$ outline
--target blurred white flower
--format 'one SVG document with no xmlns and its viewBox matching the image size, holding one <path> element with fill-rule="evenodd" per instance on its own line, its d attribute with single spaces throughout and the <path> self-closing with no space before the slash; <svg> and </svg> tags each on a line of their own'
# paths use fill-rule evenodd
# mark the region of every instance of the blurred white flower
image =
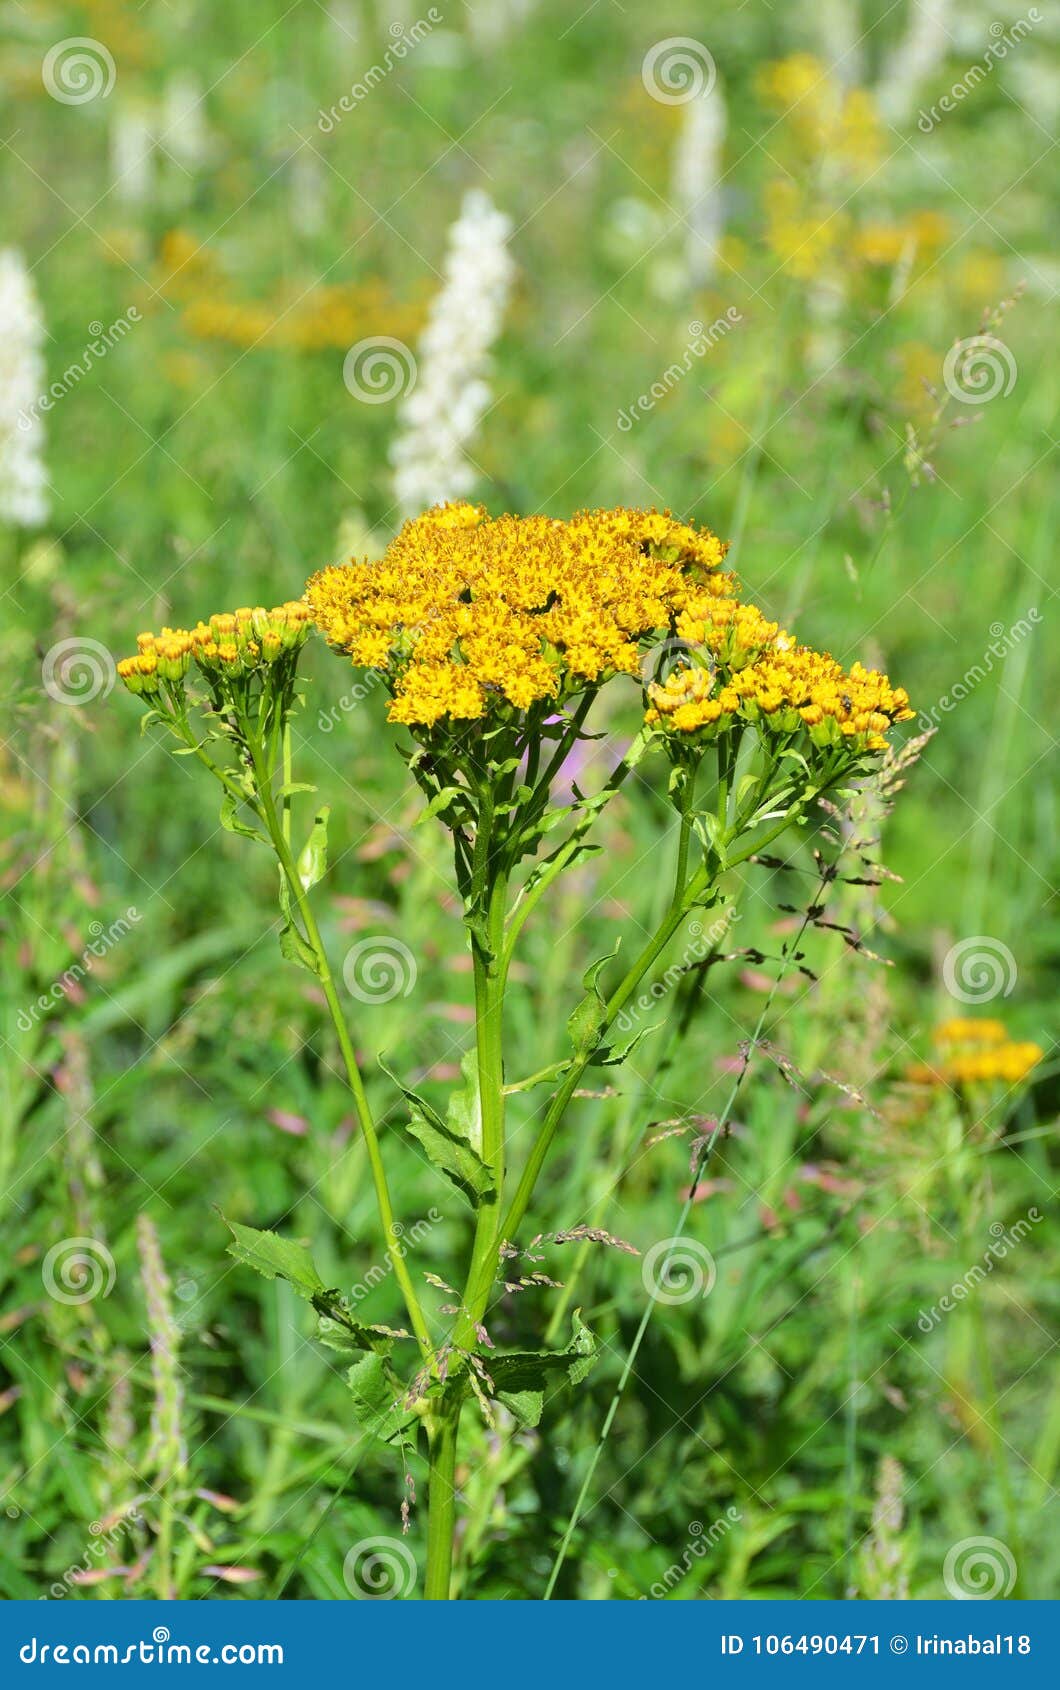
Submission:
<svg viewBox="0 0 1060 1690">
<path fill-rule="evenodd" d="M 716 267 L 718 246 L 724 225 L 724 206 L 720 183 L 722 154 L 727 125 L 726 106 L 716 79 L 709 92 L 686 102 L 684 121 L 673 161 L 672 188 L 675 205 L 685 219 L 686 233 L 685 246 L 689 280 L 691 287 L 701 287 L 710 280 Z"/>
<path fill-rule="evenodd" d="M 820 57 L 837 83 L 844 88 L 854 87 L 862 83 L 864 72 L 863 31 L 858 0 L 816 0 L 816 32 Z"/>
<path fill-rule="evenodd" d="M 0 250 L 0 521 L 30 528 L 45 521 L 50 507 L 43 458 L 44 426 L 37 406 L 44 390 L 45 368 L 42 350 L 45 330 L 37 296 L 22 256 L 13 249 Z"/>
<path fill-rule="evenodd" d="M 114 111 L 110 132 L 111 191 L 117 200 L 130 208 L 148 205 L 154 197 L 154 123 L 146 106 L 118 106 Z"/>
<path fill-rule="evenodd" d="M 876 91 L 877 100 L 884 117 L 896 125 L 903 122 L 914 112 L 919 88 L 945 60 L 952 44 L 952 0 L 911 0 L 905 32 L 884 63 Z"/>
<path fill-rule="evenodd" d="M 173 73 L 167 80 L 162 103 L 160 144 L 169 155 L 191 173 L 199 168 L 209 156 L 211 137 L 204 110 L 202 87 L 198 77 L 186 71 Z"/>
<path fill-rule="evenodd" d="M 396 502 L 402 515 L 416 514 L 429 505 L 465 496 L 473 488 L 477 474 L 464 453 L 490 401 L 489 352 L 501 326 L 515 272 L 506 246 L 512 223 L 481 190 L 466 194 L 458 220 L 451 227 L 442 288 L 433 301 L 426 327 L 417 348 L 417 383 L 401 405 L 399 433 L 391 448 Z"/>
</svg>

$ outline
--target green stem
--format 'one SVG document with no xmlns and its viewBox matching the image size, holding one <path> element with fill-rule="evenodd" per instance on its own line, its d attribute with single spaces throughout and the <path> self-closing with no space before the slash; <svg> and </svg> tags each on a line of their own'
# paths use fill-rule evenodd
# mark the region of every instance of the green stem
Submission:
<svg viewBox="0 0 1060 1690">
<path fill-rule="evenodd" d="M 404 1298 L 411 1325 L 425 1355 L 433 1354 L 432 1339 L 402 1250 L 401 1235 L 397 1230 L 378 1137 L 359 1067 L 317 922 L 280 822 L 270 788 L 268 773 L 254 754 L 260 812 L 301 919 L 308 942 L 316 958 L 317 972 L 339 1043 L 364 1142 L 366 1146 L 378 1209 L 383 1225 L 388 1257 Z"/>
<path fill-rule="evenodd" d="M 608 1001 L 600 1034 L 602 1039 L 647 972 L 666 948 L 695 901 L 709 886 L 710 869 L 703 865 L 686 885 L 691 828 L 691 794 L 689 790 L 688 807 L 681 820 L 674 890 L 669 907 L 658 930 L 643 948 Z M 543 1166 L 566 1109 L 588 1066 L 591 1051 L 573 1062 L 550 1104 L 501 1227 L 501 1238 L 511 1240 L 521 1224 Z"/>
<path fill-rule="evenodd" d="M 427 1546 L 427 1566 L 424 1595 L 427 1600 L 446 1600 L 450 1599 L 455 1521 L 455 1473 L 461 1404 L 458 1397 L 454 1402 L 446 1404 L 429 1427 L 429 1464 Z"/>
</svg>

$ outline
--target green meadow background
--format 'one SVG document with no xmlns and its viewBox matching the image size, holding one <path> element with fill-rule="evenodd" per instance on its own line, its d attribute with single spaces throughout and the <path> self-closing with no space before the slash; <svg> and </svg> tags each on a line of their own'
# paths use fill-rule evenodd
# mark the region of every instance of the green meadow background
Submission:
<svg viewBox="0 0 1060 1690">
<path fill-rule="evenodd" d="M 849 87 L 878 87 L 915 5 L 825 5 L 451 4 L 396 58 L 426 10 L 359 0 L 6 6 L 0 55 L 2 235 L 25 256 L 42 303 L 50 381 L 120 319 L 130 325 L 50 409 L 45 447 L 53 513 L 40 530 L 0 529 L 3 580 L 0 916 L 0 1589 L 7 1597 L 156 1595 L 164 1540 L 181 1597 L 347 1597 L 347 1554 L 372 1537 L 400 1540 L 422 1570 L 425 1470 L 358 1441 L 340 1366 L 314 1343 L 305 1307 L 231 1260 L 221 1214 L 309 1241 L 326 1276 L 381 1322 L 399 1318 L 332 1035 L 313 987 L 279 958 L 273 864 L 219 826 L 215 791 L 153 741 L 121 687 L 65 703 L 42 685 L 42 663 L 59 640 L 95 641 L 116 660 L 145 628 L 299 595 L 308 572 L 354 549 L 375 555 L 397 526 L 388 457 L 401 405 L 359 401 L 342 379 L 349 346 L 382 336 L 415 350 L 465 191 L 482 188 L 510 218 L 517 277 L 490 375 L 493 397 L 470 453 L 489 509 L 555 513 L 615 503 L 668 507 L 725 535 L 748 594 L 808 642 L 884 665 L 936 733 L 909 774 L 879 847 L 895 881 L 844 906 L 883 963 L 813 933 L 807 958 L 820 980 L 782 983 L 767 1031 L 789 1068 L 757 1055 L 689 1232 L 717 1263 L 711 1294 L 657 1308 L 602 1456 L 556 1593 L 581 1599 L 942 1595 L 949 1551 L 982 1536 L 1002 1544 L 1023 1597 L 1056 1593 L 1058 1470 L 1055 989 L 1058 978 L 1054 427 L 1056 18 L 1047 16 L 937 121 L 918 122 L 1018 14 L 955 7 L 945 50 L 904 109 L 878 113 Z M 416 961 L 411 991 L 357 1013 L 357 1047 L 444 1091 L 471 1036 L 470 971 L 442 830 L 424 825 L 377 695 L 335 711 L 355 677 L 316 643 L 297 760 L 332 808 L 332 871 L 315 896 L 334 960 L 367 935 L 398 939 Z M 672 977 L 611 1094 L 577 1102 L 526 1234 L 597 1224 L 644 1251 L 673 1233 L 688 1177 L 688 1141 L 659 1126 L 719 1109 L 775 971 L 739 955 L 710 972 L 696 1016 L 680 1021 L 696 976 Z M 540 1597 L 647 1296 L 638 1259 L 603 1247 L 549 1247 L 543 1270 L 563 1284 L 502 1302 L 492 1335 L 507 1346 L 566 1333 L 574 1306 L 600 1335 L 601 1360 L 583 1387 L 554 1395 L 536 1432 L 494 1434 L 466 1413 L 461 1596 Z M 634 942 L 664 901 L 670 814 L 656 767 L 607 815 L 604 848 L 528 927 L 508 1028 L 525 1072 L 556 1058 L 581 974 L 624 923 Z M 712 275 L 689 266 L 689 199 L 675 170 L 690 106 L 652 97 L 644 58 L 669 37 L 708 49 L 729 118 L 709 197 L 724 225 Z M 941 1019 L 980 1013 L 1045 1051 L 1028 1087 L 970 1099 L 908 1085 Z M 373 1067 L 371 1084 L 413 1270 L 451 1277 L 467 1244 L 465 1220 L 405 1137 L 393 1086 Z M 135 1230 L 148 1214 L 169 1276 L 184 1463 L 165 1463 L 151 1437 L 157 1385 Z M 788 871 L 739 870 L 731 948 L 769 955 L 813 884 L 809 843 L 788 843 Z M 67 105 L 43 86 L 44 55 L 72 36 L 104 44 L 116 73 L 107 96 Z M 47 1252 L 86 1237 L 114 1263 L 106 1295 L 65 1303 L 46 1292 Z M 945 359 L 989 319 L 995 396 L 949 394 Z M 948 991 L 946 961 L 966 941 L 993 960 L 969 1000 Z M 929 1312 L 1020 1221 L 1015 1244 L 938 1319 Z M 101 953 L 46 1014 L 33 1005 L 102 935 Z M 127 168 L 137 124 L 155 135 L 147 182 Z M 328 127 L 325 114 L 376 65 L 386 71 Z M 197 133 L 175 118 L 174 77 L 198 100 Z M 516 1159 L 535 1116 L 532 1094 L 513 1113 Z M 608 723 L 618 736 L 636 716 L 632 688 Z M 702 355 L 687 347 L 732 311 Z"/>
</svg>

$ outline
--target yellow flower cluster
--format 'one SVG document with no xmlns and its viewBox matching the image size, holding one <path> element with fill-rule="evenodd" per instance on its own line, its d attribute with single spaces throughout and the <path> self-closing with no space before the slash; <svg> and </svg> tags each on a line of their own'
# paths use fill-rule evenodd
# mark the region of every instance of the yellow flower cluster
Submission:
<svg viewBox="0 0 1060 1690">
<path fill-rule="evenodd" d="M 397 301 L 377 278 L 360 283 L 319 284 L 258 302 L 232 298 L 225 276 L 211 251 L 186 230 L 176 229 L 165 234 L 159 255 L 157 292 L 184 304 L 182 325 L 198 339 L 221 341 L 248 348 L 259 346 L 307 351 L 348 347 L 355 341 L 377 332 L 411 340 L 421 330 L 425 315 L 424 303 Z"/>
<path fill-rule="evenodd" d="M 242 608 L 230 613 L 217 613 L 191 630 L 163 628 L 158 635 L 148 631 L 137 636 L 138 653 L 117 663 L 117 674 L 131 693 L 142 695 L 156 694 L 162 681 L 178 683 L 186 676 L 192 657 L 207 676 L 245 676 L 276 662 L 283 654 L 300 648 L 310 632 L 310 614 L 304 602 L 293 601 L 267 611 L 264 607 Z"/>
<path fill-rule="evenodd" d="M 756 89 L 765 103 L 783 116 L 794 139 L 811 159 L 826 158 L 830 166 L 869 168 L 879 160 L 882 142 L 882 129 L 871 92 L 861 88 L 842 89 L 821 60 L 810 54 L 798 53 L 765 66 L 757 78 Z"/>
<path fill-rule="evenodd" d="M 325 568 L 308 582 L 306 597 L 314 619 L 331 644 L 361 666 L 388 671 L 393 692 L 390 720 L 416 726 L 481 718 L 492 707 L 524 711 L 539 701 L 563 699 L 618 673 L 638 675 L 641 663 L 640 640 L 657 630 L 670 631 L 682 614 L 699 625 L 718 596 L 731 597 L 736 582 L 720 569 L 726 548 L 716 536 L 656 511 L 622 509 L 579 513 L 567 521 L 540 516 L 489 518 L 481 507 L 460 504 L 441 507 L 407 523 L 379 563 L 353 563 Z"/>
<path fill-rule="evenodd" d="M 937 1065 L 927 1063 L 914 1065 L 907 1070 L 907 1077 L 916 1083 L 957 1087 L 996 1082 L 1014 1085 L 1024 1080 L 1043 1057 L 1043 1049 L 1032 1041 L 1011 1041 L 1002 1022 L 990 1019 L 955 1018 L 940 1025 L 933 1035 L 934 1043 L 949 1052 Z"/>
<path fill-rule="evenodd" d="M 906 690 L 892 687 L 887 677 L 856 662 L 848 672 L 831 656 L 794 644 L 788 635 L 750 606 L 740 606 L 731 601 L 717 605 L 714 622 L 706 622 L 697 639 L 722 660 L 718 673 L 696 663 L 675 670 L 663 683 L 650 686 L 646 721 L 678 734 L 693 734 L 716 725 L 723 717 L 740 717 L 775 735 L 791 734 L 808 728 L 812 743 L 826 747 L 849 741 L 855 750 L 883 750 L 884 736 L 893 723 L 911 718 Z"/>
</svg>

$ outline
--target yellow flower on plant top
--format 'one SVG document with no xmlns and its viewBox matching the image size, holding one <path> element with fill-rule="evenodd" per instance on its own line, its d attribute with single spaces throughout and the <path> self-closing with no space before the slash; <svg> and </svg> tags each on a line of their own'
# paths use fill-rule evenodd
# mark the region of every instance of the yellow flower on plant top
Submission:
<svg viewBox="0 0 1060 1690">
<path fill-rule="evenodd" d="M 716 596 L 731 595 L 737 583 L 720 569 L 727 548 L 715 535 L 661 512 L 625 509 L 582 512 L 567 521 L 541 516 L 490 518 L 480 506 L 456 504 L 436 508 L 407 523 L 379 563 L 353 562 L 320 570 L 308 583 L 306 599 L 315 621 L 332 646 L 361 666 L 386 670 L 391 686 L 390 720 L 416 727 L 478 719 L 492 709 L 522 712 L 543 701 L 567 698 L 616 674 L 638 675 L 642 658 L 640 641 L 657 631 L 670 631 L 681 614 L 703 619 Z"/>
<path fill-rule="evenodd" d="M 792 637 L 753 605 L 738 600 L 736 577 L 722 569 L 726 547 L 710 530 L 679 521 L 669 512 L 623 508 L 581 512 L 566 521 L 539 516 L 490 518 L 481 506 L 453 504 L 428 511 L 405 526 L 379 563 L 356 562 L 328 567 L 310 578 L 305 597 L 313 618 L 332 646 L 361 666 L 385 671 L 391 689 L 390 720 L 420 729 L 527 711 L 537 704 L 562 702 L 617 675 L 640 676 L 646 646 L 690 648 L 701 657 L 649 687 L 645 723 L 666 737 L 672 749 L 736 720 L 755 726 L 777 753 L 800 737 L 818 747 L 859 753 L 881 751 L 888 728 L 911 717 L 906 692 L 857 662 L 847 672 L 833 658 L 797 645 Z"/>
<path fill-rule="evenodd" d="M 179 687 L 187 674 L 192 657 L 207 678 L 242 677 L 265 671 L 283 655 L 302 647 L 310 631 L 310 614 L 302 601 L 292 601 L 271 609 L 243 607 L 231 613 L 217 613 L 191 630 L 163 628 L 159 634 L 144 632 L 137 636 L 138 653 L 117 663 L 117 674 L 130 692 L 139 695 L 157 694 L 161 680 Z"/>
<path fill-rule="evenodd" d="M 675 734 L 689 734 L 737 718 L 756 725 L 760 732 L 777 739 L 807 732 L 812 745 L 824 748 L 849 743 L 851 750 L 883 751 L 886 733 L 894 723 L 911 718 L 906 690 L 892 687 L 887 677 L 856 662 L 848 672 L 830 655 L 792 644 L 788 637 L 754 611 L 760 625 L 761 647 L 730 650 L 719 673 L 694 665 L 676 671 L 663 683 L 649 687 L 650 707 L 645 720 Z"/>
<path fill-rule="evenodd" d="M 1031 1041 L 1011 1041 L 1003 1022 L 994 1019 L 954 1018 L 941 1024 L 933 1033 L 933 1042 L 947 1052 L 936 1064 L 926 1063 L 916 1064 L 907 1069 L 907 1078 L 919 1084 L 959 1087 L 998 1082 L 1015 1085 L 1025 1079 L 1044 1057 L 1043 1048 Z"/>
</svg>

